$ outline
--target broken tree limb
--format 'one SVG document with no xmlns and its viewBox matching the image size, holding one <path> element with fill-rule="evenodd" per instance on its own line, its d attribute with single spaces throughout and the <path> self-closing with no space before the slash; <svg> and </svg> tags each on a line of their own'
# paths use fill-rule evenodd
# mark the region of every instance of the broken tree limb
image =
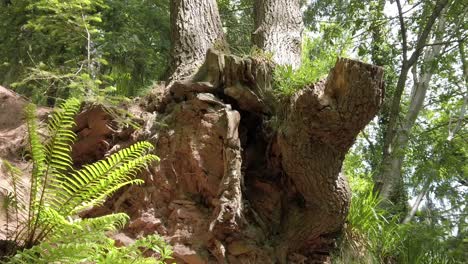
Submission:
<svg viewBox="0 0 468 264">
<path fill-rule="evenodd" d="M 350 201 L 350 191 L 346 179 L 340 172 L 345 155 L 360 131 L 376 114 L 382 102 L 383 96 L 383 72 L 382 68 L 346 59 L 339 59 L 326 80 L 319 82 L 296 93 L 290 100 L 286 108 L 286 116 L 278 136 L 283 168 L 285 173 L 291 180 L 304 202 L 291 202 L 286 214 L 286 219 L 282 224 L 281 247 L 297 250 L 324 235 L 338 232 L 343 225 L 347 214 Z"/>
</svg>

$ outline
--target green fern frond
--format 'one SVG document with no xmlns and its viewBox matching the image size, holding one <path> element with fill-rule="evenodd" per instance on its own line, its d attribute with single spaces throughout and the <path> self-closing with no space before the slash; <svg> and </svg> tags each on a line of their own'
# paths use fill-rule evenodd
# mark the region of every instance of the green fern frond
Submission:
<svg viewBox="0 0 468 264">
<path fill-rule="evenodd" d="M 22 201 L 25 201 L 27 196 L 24 190 L 20 184 L 20 180 L 22 176 L 21 170 L 6 160 L 0 160 L 0 168 L 3 167 L 4 168 L 4 172 L 10 176 L 7 179 L 12 189 L 13 190 L 9 191 L 5 188 L 4 192 L 0 192 L 0 196 L 4 197 L 4 202 L 2 208 L 4 211 L 8 222 L 13 216 L 15 220 L 20 220 L 20 218 L 25 212 L 25 208 L 23 203 L 22 205 Z"/>
<path fill-rule="evenodd" d="M 36 114 L 36 106 L 33 104 L 28 104 L 25 109 L 29 139 L 30 154 L 33 162 L 33 178 L 37 180 L 33 182 L 39 184 L 45 172 L 46 166 L 46 157 L 44 147 L 39 136 L 38 131 L 39 128 L 37 123 Z M 32 194 L 38 193 L 36 189 L 32 189 Z"/>
<path fill-rule="evenodd" d="M 81 102 L 74 98 L 72 98 L 65 101 L 53 114 L 50 118 L 47 126 L 50 139 L 45 146 L 46 154 L 46 161 L 50 168 L 52 173 L 57 172 L 66 172 L 72 168 L 71 151 L 71 144 L 73 144 L 76 139 L 76 134 L 70 129 L 75 125 L 74 118 L 80 108 Z"/>
<path fill-rule="evenodd" d="M 45 199 L 48 206 L 50 200 L 56 200 L 56 185 L 68 180 L 65 174 L 73 171 L 71 155 L 71 146 L 76 139 L 75 133 L 71 130 L 75 124 L 74 117 L 80 109 L 81 102 L 75 98 L 71 98 L 62 103 L 60 107 L 56 109 L 50 118 L 47 126 L 48 130 L 49 139 L 45 147 L 47 170 L 47 181 L 44 186 L 45 191 Z"/>
<path fill-rule="evenodd" d="M 89 206 L 99 205 L 107 197 L 123 186 L 130 184 L 140 184 L 144 181 L 137 179 L 133 179 L 137 172 L 151 162 L 160 160 L 156 155 L 147 154 L 153 147 L 151 143 L 145 142 L 138 142 L 131 146 L 113 154 L 104 160 L 85 166 L 80 170 L 76 171 L 63 181 L 59 180 L 54 183 L 54 198 L 50 200 L 51 205 L 63 214 L 75 213 Z"/>
<path fill-rule="evenodd" d="M 7 262 L 10 264 L 29 264 L 33 263 L 37 264 L 60 263 L 65 263 L 69 264 L 76 263 L 91 263 L 92 258 L 96 255 L 96 251 L 100 245 L 90 241 L 85 242 L 63 243 L 57 243 L 45 242 L 31 248 L 18 253 Z"/>
<path fill-rule="evenodd" d="M 129 219 L 128 215 L 124 213 L 116 213 L 114 214 L 104 215 L 104 216 L 93 218 L 88 218 L 80 220 L 74 224 L 78 226 L 87 232 L 92 232 L 97 230 L 106 231 L 104 232 L 110 231 L 114 231 L 123 228 Z"/>
<path fill-rule="evenodd" d="M 83 192 L 81 197 L 83 201 L 81 206 L 76 206 L 74 213 L 78 212 L 83 209 L 92 206 L 101 205 L 105 200 L 105 198 L 109 196 L 119 189 L 130 184 L 143 184 L 145 181 L 138 179 L 133 179 L 141 169 L 151 162 L 159 160 L 155 155 L 146 155 L 123 164 L 116 170 L 110 173 L 104 178 L 91 183 L 91 188 L 87 189 L 87 192 Z"/>
<path fill-rule="evenodd" d="M 39 128 L 36 118 L 36 106 L 28 105 L 26 112 L 33 169 L 30 186 L 29 206 L 22 207 L 28 215 L 14 231 L 14 240 L 18 247 L 12 250 L 17 254 L 7 261 L 10 263 L 155 263 L 155 259 L 145 258 L 139 247 L 150 248 L 161 254 L 161 260 L 167 259 L 171 252 L 162 239 L 157 240 L 145 239 L 125 249 L 115 247 L 113 240 L 107 236 L 107 232 L 123 228 L 129 218 L 126 214 L 121 213 L 90 219 L 73 219 L 72 216 L 84 208 L 102 204 L 107 197 L 122 187 L 129 184 L 142 184 L 143 180 L 135 179 L 136 174 L 150 163 L 159 160 L 157 156 L 149 154 L 153 147 L 149 142 L 139 142 L 112 155 L 101 161 L 85 166 L 79 170 L 72 169 L 71 146 L 77 136 L 71 131 L 74 124 L 74 116 L 80 107 L 80 102 L 74 98 L 63 103 L 60 109 L 56 110 L 50 119 L 46 144 L 42 144 L 38 132 Z M 13 193 L 7 190 L 4 196 L 8 197 L 5 207 L 18 208 L 21 189 L 17 185 L 19 170 L 7 165 L 13 175 L 11 180 L 15 189 Z M 153 242 L 159 245 L 149 245 Z"/>
<path fill-rule="evenodd" d="M 40 227 L 41 226 L 60 226 L 63 228 L 65 228 L 72 225 L 67 219 L 52 208 L 45 206 L 43 210 L 42 209 L 39 216 L 41 223 Z"/>
<path fill-rule="evenodd" d="M 8 262 L 13 264 L 24 263 L 37 263 L 41 264 L 52 263 L 101 263 L 124 264 L 144 264 L 148 263 L 155 264 L 164 264 L 164 261 L 170 259 L 171 248 L 160 238 L 156 235 L 152 235 L 138 240 L 133 244 L 127 247 L 116 247 L 114 241 L 106 236 L 104 232 L 93 233 L 87 232 L 89 234 L 84 237 L 76 236 L 75 233 L 70 233 L 71 237 L 62 237 L 58 240 L 53 239 L 42 243 L 30 249 L 25 250 L 19 253 Z M 153 250 L 156 252 L 162 252 L 161 256 L 157 259 L 153 257 L 144 257 L 142 253 L 149 249 Z M 151 244 L 155 242 L 161 242 L 161 244 Z M 156 247 L 161 250 L 155 250 Z"/>
<path fill-rule="evenodd" d="M 39 128 L 37 123 L 36 114 L 36 106 L 33 104 L 28 104 L 25 109 L 28 130 L 29 140 L 30 154 L 32 159 L 33 165 L 32 173 L 30 183 L 30 191 L 28 219 L 28 225 L 26 232 L 28 233 L 32 230 L 35 223 L 33 220 L 33 217 L 39 210 L 40 205 L 39 200 L 42 195 L 42 189 L 47 168 L 46 163 L 46 157 L 45 150 L 38 133 Z"/>
</svg>

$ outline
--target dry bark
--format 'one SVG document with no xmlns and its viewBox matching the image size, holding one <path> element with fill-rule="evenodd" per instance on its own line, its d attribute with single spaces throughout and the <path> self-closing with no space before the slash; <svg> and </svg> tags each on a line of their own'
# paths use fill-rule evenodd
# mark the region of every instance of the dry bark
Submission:
<svg viewBox="0 0 468 264">
<path fill-rule="evenodd" d="M 344 223 L 350 200 L 350 191 L 345 178 L 340 172 L 344 157 L 359 132 L 373 117 L 381 104 L 382 96 L 382 82 L 383 72 L 380 68 L 340 58 L 325 82 L 320 82 L 295 94 L 292 98 L 287 110 L 285 122 L 278 136 L 283 168 L 286 175 L 290 177 L 298 193 L 303 201 L 297 205 L 290 203 L 283 228 L 284 232 L 282 240 L 283 246 L 298 250 L 304 246 L 304 242 L 311 241 L 321 236 L 338 232 Z"/>
<path fill-rule="evenodd" d="M 172 27 L 171 34 L 172 47 L 171 54 L 171 73 L 170 80 L 176 80 L 183 79 L 193 74 L 203 62 L 207 50 L 217 44 L 221 45 L 224 41 L 224 35 L 216 1 L 210 0 L 172 0 L 170 6 L 171 10 L 171 23 Z"/>
<path fill-rule="evenodd" d="M 140 176 L 147 181 L 144 186 L 133 186 L 120 192 L 103 206 L 85 214 L 89 216 L 118 211 L 125 211 L 132 217 L 128 227 L 114 238 L 123 246 L 141 235 L 158 233 L 174 246 L 175 258 L 179 263 L 302 263 L 324 263 L 344 222 L 348 208 L 350 195 L 345 178 L 340 173 L 343 158 L 358 132 L 376 114 L 382 98 L 382 68 L 340 58 L 327 80 L 305 88 L 294 95 L 279 109 L 274 107 L 270 75 L 274 65 L 262 59 L 242 58 L 210 50 L 204 65 L 194 79 L 174 83 L 171 87 L 160 88 L 168 93 L 159 93 L 166 98 L 151 101 L 159 104 L 154 106 L 143 100 L 141 109 L 135 102 L 126 106 L 143 128 L 137 131 L 115 129 L 112 118 L 101 108 L 90 107 L 78 117 L 76 131 L 83 135 L 75 145 L 75 160 L 81 162 L 102 158 L 103 151 L 96 151 L 95 143 L 89 144 L 90 138 L 106 146 L 107 153 L 116 151 L 134 141 L 145 139 L 153 142 L 162 161 Z M 270 121 L 277 113 L 281 113 L 281 126 L 273 128 Z M 144 109 L 160 109 L 151 114 Z"/>
<path fill-rule="evenodd" d="M 273 59 L 277 64 L 284 65 L 290 65 L 294 68 L 298 68 L 301 63 L 301 51 L 302 35 L 304 27 L 302 19 L 302 13 L 300 9 L 300 0 L 259 0 L 254 2 L 255 17 L 254 15 L 255 29 L 253 36 L 253 42 L 264 51 L 273 53 Z"/>
</svg>

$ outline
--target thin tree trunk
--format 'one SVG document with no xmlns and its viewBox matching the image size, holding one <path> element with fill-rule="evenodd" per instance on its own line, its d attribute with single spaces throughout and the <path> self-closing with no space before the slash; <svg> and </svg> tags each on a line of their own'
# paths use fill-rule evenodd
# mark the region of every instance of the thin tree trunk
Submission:
<svg viewBox="0 0 468 264">
<path fill-rule="evenodd" d="M 290 65 L 294 68 L 298 68 L 301 63 L 301 51 L 302 35 L 304 27 L 302 19 L 302 14 L 299 0 L 256 0 L 254 4 L 255 15 L 254 19 L 255 25 L 255 31 L 253 34 L 253 43 L 264 51 L 273 53 L 273 60 L 280 65 Z"/>
<path fill-rule="evenodd" d="M 409 48 L 407 42 L 407 34 L 403 14 L 399 0 L 396 0 L 398 6 L 402 39 L 402 48 L 403 60 L 401 70 L 390 109 L 389 121 L 386 133 L 384 147 L 384 156 L 390 154 L 395 135 L 398 125 L 398 119 L 400 112 L 400 105 L 402 96 L 406 83 L 409 71 L 415 64 L 422 53 L 425 45 L 426 44 L 433 25 L 446 5 L 448 4 L 448 0 L 441 0 L 436 2 L 434 10 L 426 23 L 417 39 L 415 49 L 409 58 L 407 55 Z"/>
<path fill-rule="evenodd" d="M 411 222 L 411 221 L 414 217 L 423 199 L 426 195 L 430 188 L 431 183 L 432 181 L 432 177 L 428 177 L 425 182 L 423 187 L 416 199 L 410 211 L 406 216 L 402 222 L 404 224 Z"/>
<path fill-rule="evenodd" d="M 204 61 L 208 49 L 216 45 L 224 45 L 225 41 L 221 22 L 216 1 L 214 0 L 171 0 L 171 39 L 172 43 L 171 56 L 171 74 L 169 80 L 172 81 L 184 79 L 194 74 Z"/>
<path fill-rule="evenodd" d="M 430 66 L 434 60 L 439 56 L 442 45 L 434 45 L 425 55 L 422 64 L 424 65 L 423 70 L 419 79 L 415 77 L 416 82 L 413 85 L 412 95 L 409 109 L 403 121 L 397 124 L 400 108 L 399 103 L 406 81 L 411 66 L 416 67 L 416 61 L 404 61 L 397 85 L 397 91 L 394 97 L 388 124 L 381 172 L 376 181 L 377 190 L 384 201 L 393 201 L 398 200 L 395 196 L 398 192 L 398 187 L 401 180 L 401 170 L 404 157 L 404 150 L 408 143 L 410 132 L 420 111 L 426 95 L 427 90 L 435 68 L 434 66 Z M 441 32 L 445 23 L 444 19 L 440 18 L 438 23 L 437 32 Z M 436 34 L 435 43 L 440 42 L 441 34 Z M 410 57 L 412 58 L 417 51 Z"/>
<path fill-rule="evenodd" d="M 456 124 L 454 128 L 452 129 L 451 130 L 449 125 L 449 131 L 447 140 L 450 141 L 454 138 L 455 134 L 461 129 L 462 125 L 462 124 L 468 103 L 468 90 L 465 93 L 463 104 L 460 110 Z M 464 46 L 464 41 L 461 40 L 460 36 L 458 36 L 458 40 L 459 42 L 458 46 L 461 59 L 462 63 L 463 77 L 465 84 L 465 89 L 468 89 L 468 61 L 467 63 L 466 58 Z"/>
<path fill-rule="evenodd" d="M 373 63 L 379 66 L 384 66 L 386 62 L 384 58 L 387 57 L 385 53 L 385 49 L 383 49 L 383 45 L 385 41 L 385 34 L 384 27 L 385 29 L 385 24 L 378 22 L 374 22 L 371 26 L 372 41 L 371 54 L 371 58 Z M 376 11 L 371 13 L 371 19 L 379 22 L 379 17 L 382 17 L 383 15 L 386 0 L 378 0 L 377 3 L 374 3 Z"/>
</svg>

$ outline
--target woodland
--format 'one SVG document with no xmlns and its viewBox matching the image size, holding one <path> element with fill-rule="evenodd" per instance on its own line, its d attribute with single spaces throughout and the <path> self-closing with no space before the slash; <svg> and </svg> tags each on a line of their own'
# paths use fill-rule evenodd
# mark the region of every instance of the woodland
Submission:
<svg viewBox="0 0 468 264">
<path fill-rule="evenodd" d="M 0 263 L 177 263 L 181 264 L 236 263 L 386 263 L 468 263 L 468 172 L 467 145 L 468 66 L 466 47 L 468 40 L 468 1 L 459 0 L 0 0 Z"/>
</svg>

